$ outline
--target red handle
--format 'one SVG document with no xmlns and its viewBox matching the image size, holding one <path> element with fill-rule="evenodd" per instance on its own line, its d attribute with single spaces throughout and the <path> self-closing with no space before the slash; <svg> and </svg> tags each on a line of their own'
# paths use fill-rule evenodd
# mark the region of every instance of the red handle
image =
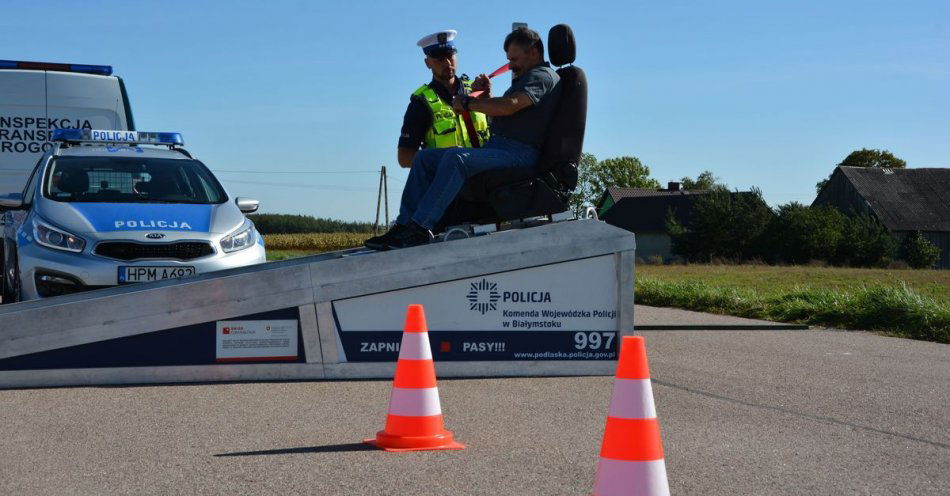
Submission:
<svg viewBox="0 0 950 496">
<path fill-rule="evenodd" d="M 503 73 L 508 71 L 509 69 L 509 64 L 507 63 L 497 69 L 487 77 L 492 78 Z"/>
<path fill-rule="evenodd" d="M 509 70 L 509 64 L 507 63 L 502 66 L 495 70 L 495 71 L 488 75 L 489 78 L 492 78 L 496 76 L 504 73 Z M 484 93 L 484 90 L 481 90 L 473 92 L 469 95 L 472 98 L 477 98 Z"/>
</svg>

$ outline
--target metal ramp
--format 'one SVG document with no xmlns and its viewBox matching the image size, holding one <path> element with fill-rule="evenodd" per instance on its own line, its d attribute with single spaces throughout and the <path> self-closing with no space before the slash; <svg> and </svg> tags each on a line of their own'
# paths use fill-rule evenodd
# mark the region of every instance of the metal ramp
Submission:
<svg viewBox="0 0 950 496">
<path fill-rule="evenodd" d="M 578 220 L 499 232 L 473 238 L 387 252 L 349 250 L 213 273 L 189 279 L 125 286 L 0 307 L 0 387 L 343 378 L 392 378 L 407 303 L 424 303 L 439 377 L 494 376 L 592 375 L 613 374 L 620 335 L 633 333 L 634 235 L 596 220 Z"/>
</svg>

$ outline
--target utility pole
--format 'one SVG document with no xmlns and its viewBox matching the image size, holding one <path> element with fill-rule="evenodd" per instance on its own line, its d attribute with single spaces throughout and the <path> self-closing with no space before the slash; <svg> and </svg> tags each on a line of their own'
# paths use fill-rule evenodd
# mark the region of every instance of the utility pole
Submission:
<svg viewBox="0 0 950 496">
<path fill-rule="evenodd" d="M 385 165 L 382 166 L 383 186 L 383 194 L 385 209 L 385 219 L 387 228 L 389 227 L 390 221 L 388 203 L 388 178 Z"/>
<path fill-rule="evenodd" d="M 384 206 L 385 218 L 385 224 L 387 228 L 390 221 L 388 203 L 388 180 L 385 165 L 381 166 L 379 185 L 378 188 L 377 205 L 373 231 L 374 235 L 378 235 L 378 231 L 380 216 L 380 212 L 381 206 Z"/>
<path fill-rule="evenodd" d="M 374 222 L 373 233 L 374 235 L 378 235 L 379 217 L 381 204 L 383 184 L 383 178 L 384 178 L 382 170 L 381 170 L 379 178 L 376 213 Z"/>
</svg>

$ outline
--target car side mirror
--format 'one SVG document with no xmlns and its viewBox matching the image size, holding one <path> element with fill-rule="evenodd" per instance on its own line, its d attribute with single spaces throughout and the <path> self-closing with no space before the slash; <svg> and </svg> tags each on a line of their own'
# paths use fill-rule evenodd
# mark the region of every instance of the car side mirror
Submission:
<svg viewBox="0 0 950 496">
<path fill-rule="evenodd" d="M 6 195 L 0 195 L 0 208 L 7 209 L 18 209 L 22 208 L 23 204 L 23 199 L 21 193 L 11 193 Z"/>
<path fill-rule="evenodd" d="M 246 214 L 253 213 L 257 211 L 260 205 L 260 201 L 255 199 L 241 197 L 237 197 L 235 201 L 236 204 L 241 211 L 241 212 Z"/>
</svg>

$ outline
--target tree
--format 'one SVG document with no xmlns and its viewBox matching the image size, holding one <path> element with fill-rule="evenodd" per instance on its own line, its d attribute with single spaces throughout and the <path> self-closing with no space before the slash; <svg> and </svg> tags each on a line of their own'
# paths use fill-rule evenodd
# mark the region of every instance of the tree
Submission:
<svg viewBox="0 0 950 496">
<path fill-rule="evenodd" d="M 837 166 L 862 167 L 895 168 L 906 168 L 906 161 L 898 158 L 886 150 L 868 149 L 862 148 L 861 150 L 853 151 Z"/>
<path fill-rule="evenodd" d="M 594 205 L 608 186 L 635 188 L 646 188 L 659 189 L 660 185 L 658 181 L 650 177 L 650 169 L 636 157 L 626 156 L 598 161 L 593 155 L 586 153 L 581 156 L 578 185 L 571 200 L 572 208 L 577 212 L 588 206 Z"/>
<path fill-rule="evenodd" d="M 893 260 L 896 250 L 896 241 L 884 225 L 874 216 L 866 212 L 859 212 L 848 217 L 843 236 L 835 263 L 864 267 L 885 267 Z"/>
<path fill-rule="evenodd" d="M 263 234 L 310 233 L 362 232 L 363 233 L 372 232 L 374 224 L 362 222 L 348 222 L 325 218 L 315 218 L 311 216 L 280 214 L 254 214 L 250 216 L 259 232 Z"/>
<path fill-rule="evenodd" d="M 789 264 L 803 264 L 813 260 L 832 261 L 837 255 L 843 239 L 847 218 L 837 210 L 828 206 L 810 207 L 796 202 L 792 202 L 778 207 L 767 236 L 770 261 L 777 259 Z"/>
<path fill-rule="evenodd" d="M 590 182 L 593 190 L 599 195 L 609 186 L 633 188 L 643 188 L 660 189 L 660 182 L 650 177 L 650 170 L 648 166 L 642 164 L 638 158 L 629 156 L 606 159 L 598 162 L 591 170 Z"/>
<path fill-rule="evenodd" d="M 861 167 L 896 168 L 906 168 L 906 161 L 900 159 L 887 150 L 869 149 L 864 148 L 852 152 L 836 166 Z M 828 178 L 818 182 L 816 185 L 816 192 L 819 194 L 830 179 L 830 175 Z"/>
<path fill-rule="evenodd" d="M 593 154 L 587 153 L 583 153 L 578 164 L 578 180 L 577 185 L 569 201 L 573 212 L 578 215 L 588 206 L 593 205 L 596 201 L 599 194 L 595 194 L 592 190 L 592 185 L 590 179 L 592 173 L 591 170 L 597 166 L 597 159 Z"/>
<path fill-rule="evenodd" d="M 695 180 L 688 177 L 683 177 L 680 182 L 683 190 L 709 190 L 717 188 L 728 188 L 725 184 L 721 183 L 719 178 L 715 176 L 711 171 L 707 170 L 700 173 Z"/>
<path fill-rule="evenodd" d="M 735 260 L 743 260 L 760 256 L 763 236 L 774 215 L 762 197 L 761 191 L 755 188 L 750 192 L 730 192 L 723 188 L 718 188 L 709 193 L 699 196 L 695 201 L 688 225 L 679 225 L 671 211 L 667 218 L 667 230 L 672 240 L 672 251 L 692 261 L 709 262 L 714 256 Z"/>
<path fill-rule="evenodd" d="M 776 215 L 763 238 L 762 253 L 761 257 L 771 263 L 785 263 L 800 264 L 815 260 L 822 260 L 832 264 L 865 267 L 884 267 L 893 260 L 896 244 L 886 227 L 873 215 L 863 212 L 848 216 L 828 206 L 810 207 L 793 202 L 779 206 L 776 210 Z"/>
<path fill-rule="evenodd" d="M 912 267 L 916 269 L 932 268 L 939 261 L 941 249 L 924 237 L 920 231 L 916 231 L 915 233 L 907 235 L 904 241 L 902 249 L 904 257 L 908 264 Z"/>
</svg>

